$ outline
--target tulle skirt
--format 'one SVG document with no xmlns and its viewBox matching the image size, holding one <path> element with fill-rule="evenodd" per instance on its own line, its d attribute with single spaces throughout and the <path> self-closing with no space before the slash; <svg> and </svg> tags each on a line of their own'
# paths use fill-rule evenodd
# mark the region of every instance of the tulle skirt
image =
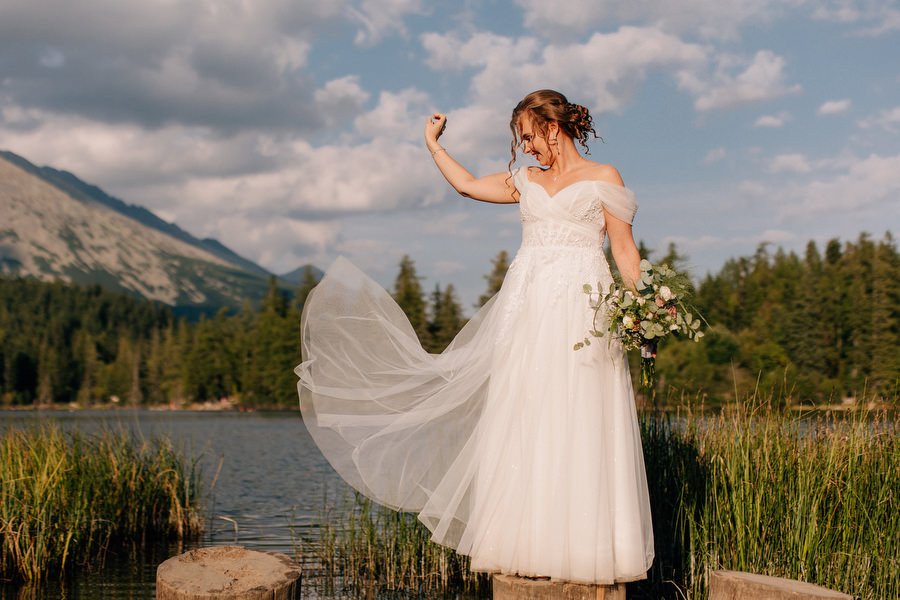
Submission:
<svg viewBox="0 0 900 600">
<path fill-rule="evenodd" d="M 470 320 L 443 354 L 424 352 L 408 319 L 386 291 L 344 259 L 338 259 L 308 298 L 301 322 L 304 361 L 297 369 L 303 418 L 317 444 L 336 470 L 355 488 L 380 503 L 396 509 L 417 512 L 435 540 L 472 557 L 472 570 L 536 576 L 587 583 L 610 583 L 644 578 L 653 558 L 653 539 L 645 472 L 631 382 L 621 346 L 602 339 L 577 352 L 572 349 L 590 327 L 593 312 L 581 285 L 611 280 L 603 254 L 575 248 L 523 247 L 510 267 L 501 291 Z"/>
</svg>

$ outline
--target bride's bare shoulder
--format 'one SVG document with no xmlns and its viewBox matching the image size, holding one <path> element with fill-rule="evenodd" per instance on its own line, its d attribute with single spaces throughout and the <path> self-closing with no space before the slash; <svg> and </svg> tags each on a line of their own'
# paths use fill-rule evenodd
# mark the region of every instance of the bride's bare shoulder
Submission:
<svg viewBox="0 0 900 600">
<path fill-rule="evenodd" d="M 618 185 L 624 186 L 623 180 L 618 170 L 614 166 L 606 164 L 592 163 L 591 172 L 591 179 L 599 180 Z"/>
</svg>

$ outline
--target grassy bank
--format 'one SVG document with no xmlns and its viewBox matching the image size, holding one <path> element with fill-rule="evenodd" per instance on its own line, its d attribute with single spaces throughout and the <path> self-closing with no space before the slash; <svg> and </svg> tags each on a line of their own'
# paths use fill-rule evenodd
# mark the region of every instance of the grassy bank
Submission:
<svg viewBox="0 0 900 600">
<path fill-rule="evenodd" d="M 630 598 L 705 598 L 709 573 L 717 569 L 741 570 L 808 581 L 867 599 L 900 597 L 900 426 L 887 416 L 861 413 L 807 417 L 751 401 L 712 415 L 688 410 L 676 416 L 643 416 L 642 431 L 654 523 L 657 557 L 647 581 L 628 585 Z M 353 585 L 411 592 L 484 592 L 485 580 L 467 573 L 468 559 L 431 543 L 426 529 L 412 516 L 395 514 L 358 496 L 326 507 L 319 524 L 321 537 L 303 546 L 305 552 L 314 554 L 325 576 Z"/>
<path fill-rule="evenodd" d="M 63 431 L 53 425 L 24 430 L 9 429 L 0 433 L 0 568 L 0 578 L 35 580 L 55 575 L 70 567 L 102 560 L 106 551 L 120 543 L 142 544 L 151 539 L 165 536 L 186 538 L 197 535 L 202 527 L 198 509 L 198 473 L 194 464 L 183 459 L 168 439 L 136 440 L 126 433 L 106 432 L 94 435 Z"/>
</svg>

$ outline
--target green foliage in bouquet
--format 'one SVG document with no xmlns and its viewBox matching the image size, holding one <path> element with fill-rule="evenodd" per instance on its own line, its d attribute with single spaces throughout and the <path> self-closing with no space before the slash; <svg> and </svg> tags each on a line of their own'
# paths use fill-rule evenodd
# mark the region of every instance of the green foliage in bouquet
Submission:
<svg viewBox="0 0 900 600">
<path fill-rule="evenodd" d="M 594 338 L 609 335 L 609 342 L 618 338 L 627 350 L 641 350 L 641 383 L 643 387 L 652 387 L 654 378 L 656 347 L 660 340 L 673 333 L 678 333 L 696 341 L 703 337 L 701 318 L 688 302 L 691 288 L 688 277 L 665 264 L 655 266 L 645 259 L 640 262 L 641 273 L 633 291 L 620 282 L 612 282 L 604 293 L 600 284 L 596 292 L 590 284 L 584 284 L 583 291 L 588 295 L 593 312 L 592 328 L 587 333 Z M 574 345 L 575 351 L 591 344 L 589 336 Z"/>
</svg>

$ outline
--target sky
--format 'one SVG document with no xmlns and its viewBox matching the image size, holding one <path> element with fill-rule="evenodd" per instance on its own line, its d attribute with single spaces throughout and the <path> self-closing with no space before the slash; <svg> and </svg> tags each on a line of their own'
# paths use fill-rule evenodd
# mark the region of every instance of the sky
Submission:
<svg viewBox="0 0 900 600">
<path fill-rule="evenodd" d="M 488 205 L 460 197 L 444 181 L 424 147 L 424 122 L 435 110 L 449 114 L 442 142 L 451 154 L 477 176 L 506 170 L 509 159 L 509 116 L 517 101 L 535 89 L 552 88 L 590 109 L 601 138 L 591 145 L 591 159 L 616 166 L 640 203 L 633 234 L 660 255 L 674 242 L 695 279 L 718 271 L 729 257 L 752 255 L 762 243 L 802 253 L 808 241 L 853 240 L 866 231 L 877 239 L 900 229 L 900 0 L 556 0 L 140 0 L 0 0 L 0 146 L 39 164 L 67 170 L 124 201 L 146 207 L 198 237 L 212 237 L 273 272 L 284 273 L 309 262 L 323 269 L 343 254 L 389 289 L 403 255 L 410 255 L 427 291 L 452 283 L 468 308 L 484 292 L 491 261 L 501 249 L 514 254 L 521 238 L 517 205 Z M 528 156 L 515 164 L 535 164 Z"/>
</svg>

